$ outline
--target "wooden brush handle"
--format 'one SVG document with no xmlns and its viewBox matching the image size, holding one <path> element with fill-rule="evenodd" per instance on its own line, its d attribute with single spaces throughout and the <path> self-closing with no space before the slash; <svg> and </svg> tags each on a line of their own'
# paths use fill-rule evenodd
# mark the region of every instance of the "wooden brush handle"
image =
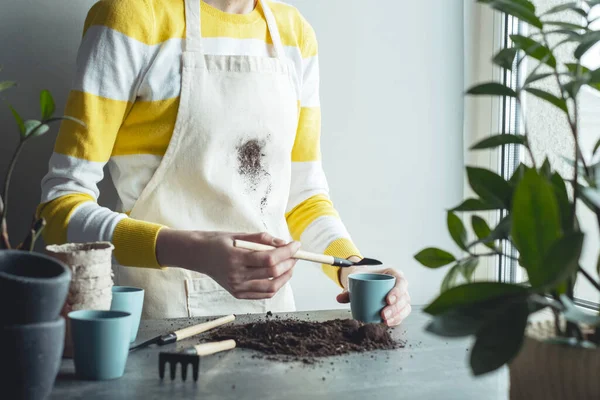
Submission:
<svg viewBox="0 0 600 400">
<path fill-rule="evenodd" d="M 176 340 L 179 341 L 196 335 L 209 330 L 233 321 L 235 320 L 235 315 L 229 315 L 224 317 L 223 317 L 207 322 L 181 329 L 174 332 L 177 338 Z"/>
<path fill-rule="evenodd" d="M 307 252 L 308 251 L 299 250 L 294 256 L 293 258 L 301 260 L 309 261 L 317 263 L 330 265 L 334 265 L 335 261 L 334 257 L 326 255 Z M 240 240 L 234 240 L 234 246 L 238 248 L 255 251 L 268 251 L 276 249 L 276 247 L 261 244 L 257 243 Z"/>
<path fill-rule="evenodd" d="M 204 356 L 214 354 L 223 351 L 232 349 L 236 347 L 236 342 L 233 340 L 225 340 L 225 341 L 205 343 L 194 346 L 194 348 L 198 356 Z"/>
</svg>

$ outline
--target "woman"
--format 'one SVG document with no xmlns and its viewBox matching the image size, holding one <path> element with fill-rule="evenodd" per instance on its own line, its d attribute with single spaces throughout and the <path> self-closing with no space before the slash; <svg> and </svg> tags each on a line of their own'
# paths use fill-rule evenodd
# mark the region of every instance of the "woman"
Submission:
<svg viewBox="0 0 600 400">
<path fill-rule="evenodd" d="M 145 318 L 185 317 L 216 314 L 294 310 L 294 303 L 289 284 L 299 244 L 288 239 L 300 240 L 307 250 L 358 260 L 360 256 L 329 199 L 327 183 L 320 162 L 320 116 L 318 86 L 317 44 L 313 30 L 295 8 L 279 2 L 240 0 L 102 0 L 93 7 L 86 20 L 74 87 L 69 97 L 65 114 L 84 120 L 87 130 L 68 120 L 62 125 L 42 188 L 42 202 L 37 213 L 47 220 L 46 241 L 50 243 L 105 240 L 114 243 L 116 283 L 146 288 Z M 382 271 L 399 277 L 382 314 L 388 325 L 398 325 L 410 312 L 410 301 L 404 277 L 392 269 Z M 97 205 L 97 186 L 107 162 L 120 200 L 119 213 Z M 233 247 L 234 238 L 277 246 L 272 252 L 254 253 Z M 347 288 L 347 275 L 354 270 L 323 266 L 324 272 L 343 288 Z M 346 290 L 337 298 L 341 302 L 349 301 Z"/>
</svg>

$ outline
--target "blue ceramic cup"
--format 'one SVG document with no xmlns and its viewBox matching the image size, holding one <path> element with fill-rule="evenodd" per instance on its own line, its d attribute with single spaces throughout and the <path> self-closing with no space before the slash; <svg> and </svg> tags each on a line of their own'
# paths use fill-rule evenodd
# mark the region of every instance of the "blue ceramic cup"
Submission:
<svg viewBox="0 0 600 400">
<path fill-rule="evenodd" d="M 136 339 L 139 327 L 143 305 L 144 295 L 144 290 L 140 288 L 123 286 L 113 286 L 112 291 L 112 297 L 111 310 L 127 312 L 131 314 L 131 327 L 130 342 L 133 343 Z"/>
<path fill-rule="evenodd" d="M 349 288 L 351 308 L 353 318 L 364 323 L 382 323 L 381 311 L 386 305 L 386 297 L 390 290 L 394 287 L 396 279 L 394 276 L 384 274 L 368 273 L 357 273 L 349 275 Z"/>
<path fill-rule="evenodd" d="M 129 350 L 131 322 L 131 314 L 126 312 L 114 311 L 79 310 L 68 313 L 70 322 L 74 351 L 75 372 L 79 378 L 89 380 L 107 380 L 119 378 L 123 375 Z"/>
</svg>

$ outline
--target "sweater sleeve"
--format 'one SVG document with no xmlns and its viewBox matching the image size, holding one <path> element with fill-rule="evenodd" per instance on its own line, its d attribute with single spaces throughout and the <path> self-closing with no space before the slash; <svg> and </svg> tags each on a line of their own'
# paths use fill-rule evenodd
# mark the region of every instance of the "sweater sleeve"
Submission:
<svg viewBox="0 0 600 400">
<path fill-rule="evenodd" d="M 84 128 L 71 121 L 63 121 L 49 163 L 49 170 L 42 182 L 42 199 L 37 211 L 38 217 L 46 218 L 47 226 L 44 232 L 44 240 L 49 244 L 72 242 L 108 241 L 114 244 L 116 261 L 123 265 L 158 268 L 155 248 L 156 238 L 162 226 L 133 219 L 122 213 L 118 213 L 97 204 L 99 193 L 97 183 L 103 179 L 103 168 L 110 158 L 120 126 L 136 98 L 136 88 L 148 62 L 148 55 L 139 43 L 151 37 L 154 27 L 154 18 L 150 5 L 143 0 L 102 0 L 94 5 L 86 19 L 82 41 L 78 54 L 74 84 L 67 101 L 65 114 L 82 120 L 88 126 Z"/>
<path fill-rule="evenodd" d="M 302 55 L 302 83 L 299 122 L 295 142 L 292 153 L 292 180 L 286 218 L 292 237 L 302 242 L 305 250 L 346 258 L 360 255 L 330 198 L 328 184 L 322 167 L 320 146 L 321 124 L 321 114 L 319 98 L 319 72 L 317 42 L 314 30 L 306 21 L 301 49 Z M 323 265 L 323 272 L 341 287 L 339 279 L 339 268 Z"/>
</svg>

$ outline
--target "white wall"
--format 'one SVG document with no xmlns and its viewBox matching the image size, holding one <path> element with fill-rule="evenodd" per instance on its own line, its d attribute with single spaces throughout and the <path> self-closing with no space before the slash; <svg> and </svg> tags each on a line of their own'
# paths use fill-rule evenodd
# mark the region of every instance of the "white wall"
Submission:
<svg viewBox="0 0 600 400">
<path fill-rule="evenodd" d="M 443 271 L 431 271 L 417 265 L 412 256 L 423 247 L 430 245 L 452 248 L 445 227 L 445 209 L 457 204 L 462 199 L 463 153 L 462 134 L 463 86 L 463 0 L 410 1 L 406 0 L 381 0 L 370 2 L 355 0 L 295 0 L 290 2 L 296 5 L 316 30 L 320 46 L 323 149 L 324 167 L 329 179 L 334 201 L 355 240 L 365 255 L 381 259 L 387 264 L 403 270 L 409 279 L 411 296 L 415 304 L 422 304 L 431 299 L 439 287 Z M 334 307 L 337 288 L 319 277 L 313 268 L 298 268 L 294 275 L 299 308 Z M 324 296 L 308 296 L 311 289 Z"/>
<path fill-rule="evenodd" d="M 445 227 L 445 209 L 460 202 L 463 191 L 462 99 L 463 81 L 463 0 L 434 0 L 427 2 L 403 0 L 380 0 L 373 2 L 354 0 L 291 0 L 313 25 L 319 38 L 322 82 L 323 140 L 324 165 L 330 181 L 333 199 L 355 239 L 365 255 L 381 259 L 388 265 L 402 269 L 408 277 L 414 304 L 422 304 L 431 299 L 438 289 L 443 272 L 427 270 L 417 265 L 411 256 L 428 245 L 452 248 Z M 6 95 L 25 116 L 35 117 L 37 112 L 37 92 L 46 87 L 56 95 L 59 110 L 64 106 L 84 17 L 93 0 L 43 2 L 31 0 L 20 0 L 0 5 L 0 62 L 5 68 L 0 77 L 18 80 L 22 86 Z M 29 144 L 19 165 L 13 189 L 13 233 L 24 234 L 39 197 L 39 182 L 45 172 L 56 133 L 56 128 L 49 135 Z M 300 265 L 295 272 L 294 283 L 299 309 L 333 308 L 337 306 L 334 299 L 338 291 L 314 266 Z M 10 113 L 0 104 L 0 171 L 5 171 L 7 159 L 17 139 Z M 100 203 L 114 204 L 114 193 L 104 181 Z"/>
</svg>

